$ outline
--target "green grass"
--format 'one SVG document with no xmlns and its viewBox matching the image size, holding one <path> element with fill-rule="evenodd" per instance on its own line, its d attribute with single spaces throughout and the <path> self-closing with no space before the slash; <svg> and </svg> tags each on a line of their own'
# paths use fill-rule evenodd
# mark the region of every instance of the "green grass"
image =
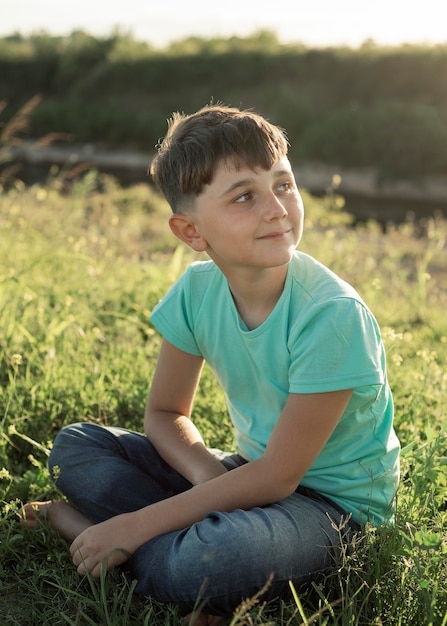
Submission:
<svg viewBox="0 0 447 626">
<path fill-rule="evenodd" d="M 54 436 L 64 424 L 81 419 L 139 429 L 160 341 L 147 319 L 151 308 L 194 257 L 167 232 L 167 208 L 146 184 L 122 190 L 114 181 L 91 172 L 75 184 L 65 175 L 55 175 L 46 185 L 26 188 L 19 183 L 0 194 L 0 609 L 3 623 L 23 626 L 38 624 L 127 624 L 181 624 L 181 617 L 175 606 L 163 606 L 134 594 L 133 588 L 114 571 L 98 581 L 77 577 L 65 543 L 52 532 L 43 528 L 31 533 L 17 524 L 17 512 L 22 502 L 56 496 L 46 468 L 46 458 Z M 354 230 L 337 197 L 317 200 L 305 194 L 306 230 L 301 248 L 321 260 L 355 286 L 373 310 L 381 326 L 388 352 L 389 374 L 396 403 L 396 428 L 403 444 L 402 471 L 396 528 L 382 530 L 368 529 L 341 558 L 337 571 L 323 583 L 285 603 L 265 608 L 256 597 L 245 604 L 231 622 L 237 624 L 443 625 L 447 625 L 446 454 L 447 254 L 445 243 L 447 225 L 442 219 L 425 222 L 423 232 L 410 223 L 389 229 L 385 236 L 374 222 Z M 207 368 L 198 394 L 195 418 L 209 445 L 232 446 L 232 436 L 221 391 Z"/>
</svg>

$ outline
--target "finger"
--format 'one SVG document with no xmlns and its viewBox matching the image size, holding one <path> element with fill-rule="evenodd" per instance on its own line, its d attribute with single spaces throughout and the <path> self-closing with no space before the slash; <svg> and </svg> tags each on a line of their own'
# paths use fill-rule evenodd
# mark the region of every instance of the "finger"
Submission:
<svg viewBox="0 0 447 626">
<path fill-rule="evenodd" d="M 80 576 L 84 576 L 90 573 L 94 578 L 99 578 L 101 571 L 101 563 L 99 559 L 94 556 L 90 556 L 84 559 L 78 551 L 73 559 L 73 562 L 77 570 L 77 572 Z"/>
<path fill-rule="evenodd" d="M 85 549 L 82 545 L 74 545 L 70 546 L 70 552 L 72 557 L 72 561 L 75 566 L 78 567 L 83 564 L 87 563 L 88 555 Z"/>
<path fill-rule="evenodd" d="M 88 566 L 86 562 L 84 560 L 77 568 L 77 573 L 81 576 L 90 575 L 94 578 L 99 578 L 101 573 L 101 565 L 99 564 Z"/>
<path fill-rule="evenodd" d="M 80 551 L 78 551 L 73 555 L 72 560 L 73 563 L 77 568 L 82 567 L 86 567 L 86 561 L 84 557 L 82 555 Z"/>
<path fill-rule="evenodd" d="M 77 539 L 75 539 L 71 544 L 69 548 L 70 553 L 73 557 L 78 550 L 78 548 L 79 548 Z"/>
<path fill-rule="evenodd" d="M 73 549 L 73 551 L 70 547 L 70 551 L 74 565 L 78 566 L 79 564 L 83 562 L 82 554 L 80 548 Z"/>
<path fill-rule="evenodd" d="M 93 577 L 97 579 L 99 579 L 100 578 L 103 567 L 104 566 L 100 563 L 98 563 L 90 572 Z"/>
<path fill-rule="evenodd" d="M 69 550 L 71 555 L 73 559 L 75 558 L 81 560 L 82 560 L 82 555 L 81 551 L 83 548 L 85 553 L 85 550 L 83 542 L 83 541 L 79 539 L 79 535 L 71 544 Z M 80 560 L 78 563 L 79 564 Z"/>
</svg>

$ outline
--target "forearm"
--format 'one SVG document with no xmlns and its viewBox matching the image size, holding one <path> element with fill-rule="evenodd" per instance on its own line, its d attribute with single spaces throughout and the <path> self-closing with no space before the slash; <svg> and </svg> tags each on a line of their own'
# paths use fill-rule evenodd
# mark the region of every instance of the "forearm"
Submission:
<svg viewBox="0 0 447 626">
<path fill-rule="evenodd" d="M 162 458 L 194 485 L 200 484 L 225 473 L 226 469 L 208 450 L 198 430 L 188 417 L 179 415 L 165 413 L 147 414 L 145 420 L 145 433 L 155 447 Z"/>
<path fill-rule="evenodd" d="M 160 534 L 186 528 L 199 521 L 203 520 L 208 513 L 215 511 L 231 511 L 238 508 L 247 510 L 256 506 L 263 506 L 276 501 L 288 495 L 288 489 L 282 484 L 275 483 L 275 478 L 268 478 L 266 465 L 261 460 L 248 463 L 223 475 L 196 486 L 187 491 L 139 510 L 131 514 L 128 521 L 132 528 L 132 536 L 138 546 Z"/>
<path fill-rule="evenodd" d="M 77 567 L 80 574 L 90 571 L 94 576 L 98 577 L 103 566 L 112 567 L 121 564 L 143 544 L 161 534 L 189 527 L 195 522 L 201 521 L 210 511 L 229 511 L 239 508 L 248 508 L 275 500 L 271 486 L 265 484 L 265 473 L 257 467 L 258 462 L 253 462 L 193 487 L 186 491 L 136 511 L 119 515 L 99 524 L 88 527 L 76 537 L 70 548 L 74 563 Z"/>
</svg>

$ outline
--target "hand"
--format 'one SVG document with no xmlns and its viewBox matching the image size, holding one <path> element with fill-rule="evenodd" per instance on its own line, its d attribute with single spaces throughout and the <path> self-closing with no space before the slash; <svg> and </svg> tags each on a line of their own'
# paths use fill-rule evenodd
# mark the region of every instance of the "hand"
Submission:
<svg viewBox="0 0 447 626">
<path fill-rule="evenodd" d="M 79 535 L 70 546 L 70 553 L 79 574 L 84 575 L 89 571 L 94 578 L 99 578 L 103 567 L 110 569 L 123 563 L 130 557 L 137 547 L 130 528 L 132 514 L 123 514 L 112 518 L 104 522 L 90 526 Z"/>
</svg>

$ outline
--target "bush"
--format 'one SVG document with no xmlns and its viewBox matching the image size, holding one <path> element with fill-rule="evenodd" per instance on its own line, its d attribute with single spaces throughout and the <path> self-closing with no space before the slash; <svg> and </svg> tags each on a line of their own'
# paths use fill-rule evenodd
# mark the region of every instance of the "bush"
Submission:
<svg viewBox="0 0 447 626">
<path fill-rule="evenodd" d="M 407 177 L 447 171 L 447 46 L 383 48 L 371 45 L 355 50 L 346 48 L 313 50 L 300 45 L 281 45 L 273 34 L 263 31 L 246 38 L 208 39 L 193 37 L 174 44 L 166 50 L 158 50 L 119 33 L 100 39 L 78 31 L 67 37 L 52 37 L 42 34 L 26 38 L 18 36 L 0 39 L 0 93 L 14 111 L 36 94 L 42 95 L 42 104 L 33 111 L 31 132 L 34 137 L 55 131 L 72 134 L 77 141 L 131 146 L 147 151 L 166 130 L 165 120 L 176 110 L 191 112 L 211 101 L 254 109 L 288 130 L 292 146 L 291 156 L 302 160 L 315 159 L 345 166 L 371 166 L 379 168 L 382 177 Z"/>
<path fill-rule="evenodd" d="M 311 124 L 301 139 L 305 146 L 304 150 L 310 158 L 338 164 L 342 166 L 378 167 L 380 178 L 412 178 L 435 172 L 447 171 L 447 109 L 440 111 L 429 105 L 393 103 L 381 103 L 369 108 L 344 108 L 330 113 L 322 119 L 319 125 Z"/>
</svg>

